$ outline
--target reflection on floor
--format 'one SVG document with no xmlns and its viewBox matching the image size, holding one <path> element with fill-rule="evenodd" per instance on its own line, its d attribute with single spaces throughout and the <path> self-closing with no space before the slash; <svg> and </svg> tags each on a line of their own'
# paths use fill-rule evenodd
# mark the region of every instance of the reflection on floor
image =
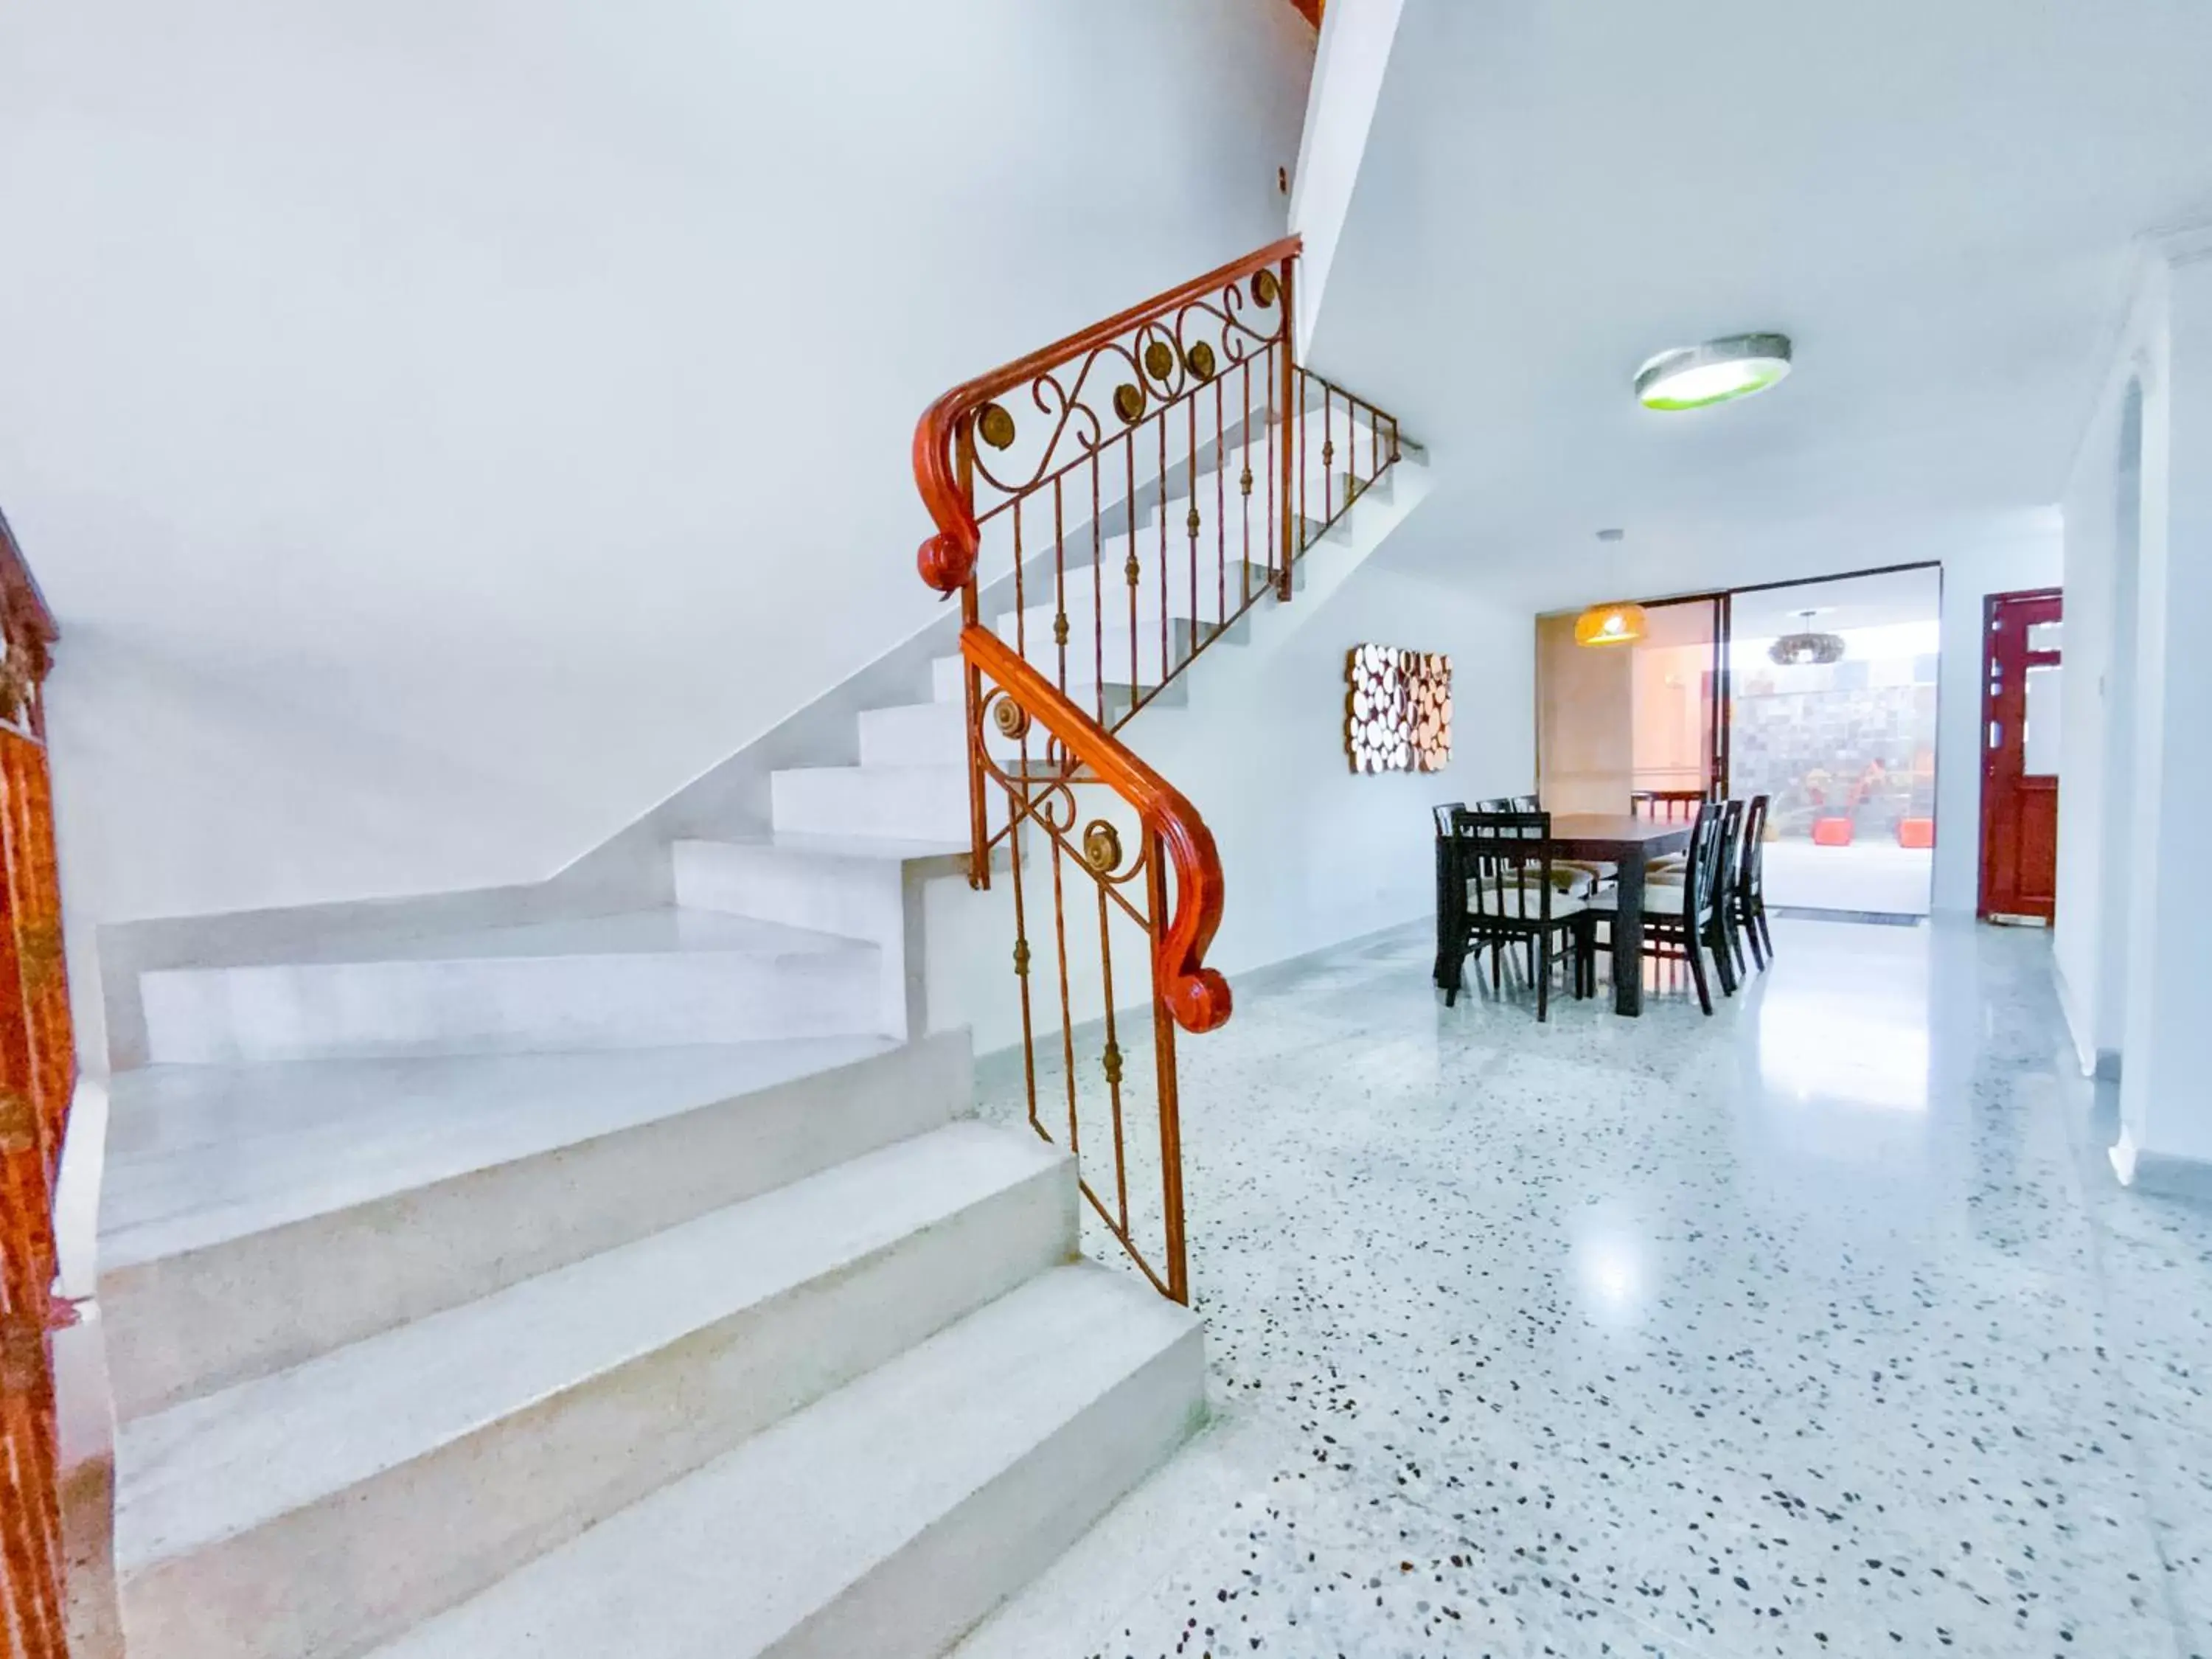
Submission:
<svg viewBox="0 0 2212 1659">
<path fill-rule="evenodd" d="M 1805 840 L 1770 842 L 1765 848 L 1765 878 L 1770 903 L 1784 907 L 1923 916 L 1929 913 L 1933 852 L 1879 843 L 1820 848 Z"/>
<path fill-rule="evenodd" d="M 1194 1279 L 1206 1318 L 1218 1420 L 1200 1441 L 962 1650 L 962 1659 L 1200 1656 L 1979 1655 L 2163 1659 L 2212 1654 L 2212 1213 L 2117 1188 L 2101 1155 L 2113 1125 L 2065 1057 L 2043 939 L 1943 921 L 1922 930 L 1783 922 L 1778 966 L 1708 1021 L 1673 993 L 1636 1023 L 1571 1001 L 1540 1027 L 1527 1001 L 1437 1001 L 1419 928 L 1239 984 L 1237 1016 L 1221 1034 L 1185 1042 L 1184 1128 Z"/>
</svg>

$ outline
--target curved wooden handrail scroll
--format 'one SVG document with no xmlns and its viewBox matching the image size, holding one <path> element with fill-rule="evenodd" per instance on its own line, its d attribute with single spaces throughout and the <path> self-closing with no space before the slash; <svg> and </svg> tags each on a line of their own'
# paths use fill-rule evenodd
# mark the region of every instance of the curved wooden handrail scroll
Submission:
<svg viewBox="0 0 2212 1659">
<path fill-rule="evenodd" d="M 1188 799 L 1070 700 L 994 633 L 979 625 L 969 625 L 961 634 L 964 660 L 1003 688 L 1024 711 L 1060 740 L 1071 757 L 1137 809 L 1147 828 L 1158 835 L 1176 875 L 1175 910 L 1153 944 L 1156 985 L 1179 1027 L 1195 1035 L 1212 1031 L 1228 1021 L 1232 1007 L 1231 992 L 1224 976 L 1201 961 L 1221 922 L 1224 890 L 1220 860 L 1212 834 Z"/>
<path fill-rule="evenodd" d="M 981 538 L 959 453 L 962 431 L 987 404 L 1072 360 L 1105 346 L 1149 322 L 1165 318 L 1221 291 L 1226 285 L 1282 264 L 1298 255 L 1303 239 L 1294 234 L 1276 241 L 1057 342 L 957 386 L 932 403 L 917 424 L 914 442 L 914 470 L 919 489 L 938 531 L 921 544 L 917 561 L 921 577 L 930 587 L 946 596 L 959 591 L 973 578 Z"/>
</svg>

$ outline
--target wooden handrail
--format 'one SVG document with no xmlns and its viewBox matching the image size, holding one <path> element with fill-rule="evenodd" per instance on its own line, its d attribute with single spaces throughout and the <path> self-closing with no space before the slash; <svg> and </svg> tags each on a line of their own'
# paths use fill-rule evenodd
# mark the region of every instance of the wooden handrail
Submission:
<svg viewBox="0 0 2212 1659">
<path fill-rule="evenodd" d="M 1221 921 L 1224 893 L 1219 857 L 1210 831 L 1188 799 L 988 629 L 974 623 L 963 629 L 960 644 L 965 660 L 1004 689 L 1019 706 L 1060 739 L 1071 757 L 1137 809 L 1147 827 L 1159 834 L 1177 876 L 1174 915 L 1153 944 L 1156 986 L 1179 1026 L 1194 1035 L 1212 1031 L 1228 1021 L 1233 1006 L 1231 989 L 1223 975 L 1202 963 Z"/>
<path fill-rule="evenodd" d="M 914 441 L 914 468 L 918 487 L 938 531 L 922 544 L 916 561 L 923 580 L 931 588 L 947 595 L 960 591 L 973 576 L 981 540 L 957 451 L 962 429 L 986 404 L 1060 364 L 1106 345 L 1130 331 L 1218 291 L 1227 284 L 1278 265 L 1298 254 L 1303 239 L 1291 234 L 1049 345 L 958 386 L 933 402 L 918 422 Z"/>
</svg>

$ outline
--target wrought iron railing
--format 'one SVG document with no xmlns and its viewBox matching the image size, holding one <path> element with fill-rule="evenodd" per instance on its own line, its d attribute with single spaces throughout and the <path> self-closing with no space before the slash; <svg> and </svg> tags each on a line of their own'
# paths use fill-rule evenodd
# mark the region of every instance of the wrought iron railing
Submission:
<svg viewBox="0 0 2212 1659">
<path fill-rule="evenodd" d="M 69 1316 L 53 1295 L 58 1267 L 52 1200 L 76 1073 L 64 964 L 42 693 L 57 630 L 3 518 L 0 518 L 0 1626 L 11 1659 L 60 1659 L 66 1650 L 57 1425 L 50 1335 Z"/>
<path fill-rule="evenodd" d="M 914 441 L 916 481 L 937 527 L 917 561 L 927 585 L 961 598 L 970 764 L 973 884 L 988 889 L 995 857 L 1011 872 L 1014 974 L 1030 1123 L 1077 1153 L 1091 1209 L 1162 1293 L 1188 1302 L 1174 1028 L 1204 1033 L 1229 1018 L 1229 987 L 1201 961 L 1222 914 L 1222 873 L 1211 836 L 1189 802 L 1113 735 L 1266 598 L 1292 599 L 1298 558 L 1401 458 L 1396 419 L 1298 364 L 1292 323 L 1299 241 L 1279 241 L 946 393 L 925 413 Z M 1152 972 L 1150 1006 L 1115 981 L 1116 934 L 1143 943 Z M 1159 1169 L 1149 1183 L 1150 1139 L 1127 1133 L 1138 1095 L 1154 1099 Z M 1103 1139 L 1111 1150 L 1110 1180 L 1085 1157 Z"/>
</svg>

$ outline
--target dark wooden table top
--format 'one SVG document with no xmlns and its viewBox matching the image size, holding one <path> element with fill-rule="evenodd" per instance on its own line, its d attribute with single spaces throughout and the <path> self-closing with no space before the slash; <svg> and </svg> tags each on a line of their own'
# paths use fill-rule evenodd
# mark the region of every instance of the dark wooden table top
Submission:
<svg viewBox="0 0 2212 1659">
<path fill-rule="evenodd" d="M 1639 848 L 1645 856 L 1681 849 L 1688 845 L 1692 825 L 1688 821 L 1666 822 L 1630 815 L 1563 814 L 1553 817 L 1550 842 L 1555 849 L 1570 856 L 1613 860 Z"/>
</svg>

